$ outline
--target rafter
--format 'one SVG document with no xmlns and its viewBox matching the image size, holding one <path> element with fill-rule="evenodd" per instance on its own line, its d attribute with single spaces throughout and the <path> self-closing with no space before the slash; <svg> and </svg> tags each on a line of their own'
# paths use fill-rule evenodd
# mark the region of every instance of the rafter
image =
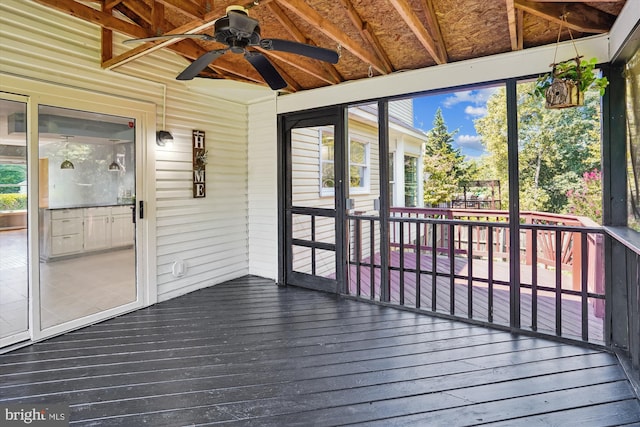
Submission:
<svg viewBox="0 0 640 427">
<path fill-rule="evenodd" d="M 422 23 L 413 11 L 410 4 L 405 0 L 388 0 L 396 9 L 409 28 L 415 35 L 435 61 L 438 64 L 446 63 L 446 59 L 441 56 L 432 37 L 428 33 Z"/>
<path fill-rule="evenodd" d="M 154 3 L 161 4 L 166 7 L 167 11 L 172 11 L 173 13 L 177 13 L 188 16 L 192 20 L 203 20 L 206 12 L 203 8 L 199 7 L 190 1 L 180 0 L 154 0 Z"/>
<path fill-rule="evenodd" d="M 526 12 L 537 16 L 555 23 L 564 25 L 572 30 L 588 33 L 594 33 L 598 34 L 608 32 L 616 18 L 599 10 L 582 4 L 578 4 L 572 5 L 571 12 L 567 13 L 565 5 L 553 2 L 537 2 L 529 0 L 515 0 L 515 7 Z M 563 24 L 562 16 L 566 16 L 566 20 Z"/>
<path fill-rule="evenodd" d="M 356 28 L 360 31 L 361 35 L 369 44 L 373 49 L 383 65 L 384 65 L 387 73 L 392 73 L 394 69 L 388 56 L 385 52 L 379 40 L 371 29 L 370 25 L 362 19 L 358 12 L 354 8 L 350 0 L 338 0 L 346 10 L 347 15 Z"/>
<path fill-rule="evenodd" d="M 375 55 L 364 49 L 357 43 L 353 40 L 345 35 L 341 29 L 323 17 L 302 0 L 275 0 L 281 5 L 287 8 L 311 25 L 315 26 L 321 32 L 341 45 L 363 61 L 376 69 L 380 73 L 386 74 L 384 66 Z"/>
<path fill-rule="evenodd" d="M 69 15 L 98 25 L 104 28 L 126 34 L 132 37 L 145 37 L 150 36 L 145 29 L 121 20 L 109 14 L 84 5 L 73 0 L 35 0 L 36 2 L 60 11 Z"/>
<path fill-rule="evenodd" d="M 514 0 L 505 0 L 509 31 L 511 46 L 512 51 L 518 50 L 518 42 L 517 19 L 517 12 L 516 12 Z"/>
<path fill-rule="evenodd" d="M 272 2 L 267 5 L 267 7 L 270 11 L 288 32 L 294 40 L 301 43 L 305 43 L 313 45 L 317 45 L 313 41 L 304 36 L 300 30 L 295 25 L 284 12 L 276 3 Z M 322 77 L 316 76 L 327 83 L 334 84 L 341 82 L 342 78 L 337 72 L 334 65 L 322 62 L 322 67 L 328 76 L 324 75 Z M 305 67 L 304 71 L 315 76 L 315 72 L 317 75 L 316 67 L 309 69 L 309 67 Z"/>
<path fill-rule="evenodd" d="M 112 30 L 101 27 L 101 62 L 104 62 L 112 58 L 113 54 L 113 34 Z M 110 4 L 104 3 L 102 5 L 102 12 L 108 14 L 112 14 L 112 6 Z"/>
<path fill-rule="evenodd" d="M 425 17 L 427 21 L 428 29 L 429 29 L 436 47 L 441 58 L 446 62 L 448 61 L 448 56 L 446 48 L 439 23 L 434 9 L 433 0 L 421 0 L 422 5 L 425 12 Z"/>
</svg>

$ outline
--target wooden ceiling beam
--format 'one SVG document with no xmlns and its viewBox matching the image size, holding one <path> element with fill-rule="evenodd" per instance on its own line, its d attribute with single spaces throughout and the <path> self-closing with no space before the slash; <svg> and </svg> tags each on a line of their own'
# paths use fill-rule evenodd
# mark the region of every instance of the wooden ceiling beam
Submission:
<svg viewBox="0 0 640 427">
<path fill-rule="evenodd" d="M 113 34 L 112 30 L 101 27 L 101 63 L 111 59 L 113 56 Z M 112 14 L 112 7 L 114 7 L 110 5 L 114 2 L 103 2 L 101 9 L 104 13 L 108 14 Z"/>
<path fill-rule="evenodd" d="M 267 5 L 267 7 L 270 11 L 288 32 L 294 40 L 300 43 L 305 43 L 313 45 L 317 45 L 313 41 L 309 39 L 300 31 L 279 6 L 276 3 L 272 2 Z M 317 76 L 316 67 L 312 69 L 306 67 L 302 70 L 328 83 L 333 84 L 339 83 L 343 80 L 332 64 L 321 62 L 323 68 L 326 74 L 321 77 Z M 270 55 L 273 51 L 269 51 Z"/>
<path fill-rule="evenodd" d="M 615 17 L 599 10 L 582 4 L 573 4 L 568 14 L 564 4 L 553 2 L 537 2 L 530 0 L 515 0 L 515 7 L 526 12 L 558 24 L 561 24 L 573 30 L 585 33 L 590 33 L 599 34 L 608 32 L 615 20 Z M 566 15 L 566 22 L 561 18 Z"/>
<path fill-rule="evenodd" d="M 624 0 L 531 0 L 531 1 L 539 3 L 582 3 L 586 2 L 591 3 L 612 3 L 626 1 Z"/>
<path fill-rule="evenodd" d="M 347 14 L 354 25 L 360 32 L 362 37 L 367 41 L 381 62 L 385 67 L 386 72 L 390 73 L 394 71 L 394 68 L 388 56 L 384 50 L 379 40 L 375 35 L 370 26 L 367 22 L 363 21 L 359 13 L 355 9 L 350 0 L 339 0 L 340 2 L 346 10 Z"/>
<path fill-rule="evenodd" d="M 141 0 L 130 0 L 125 3 L 118 5 L 117 10 L 140 25 L 140 21 L 145 21 L 143 22 L 152 27 L 153 23 L 152 13 L 153 8 L 152 6 L 151 10 L 145 2 Z"/>
<path fill-rule="evenodd" d="M 428 33 L 421 21 L 415 14 L 410 4 L 405 0 L 389 0 L 410 29 L 437 64 L 445 64 L 447 59 L 442 57 L 432 37 Z"/>
<path fill-rule="evenodd" d="M 191 1 L 185 0 L 155 0 L 154 3 L 163 5 L 168 11 L 172 11 L 179 14 L 188 16 L 192 20 L 203 20 L 206 12 L 203 8 L 199 7 Z"/>
<path fill-rule="evenodd" d="M 434 9 L 433 0 L 421 0 L 422 6 L 425 13 L 425 17 L 427 21 L 428 28 L 430 31 L 433 40 L 441 58 L 446 62 L 448 62 L 448 56 L 446 48 L 437 16 Z"/>
<path fill-rule="evenodd" d="M 505 0 L 510 39 L 512 51 L 518 50 L 518 42 L 517 19 L 517 14 L 514 0 Z"/>
<path fill-rule="evenodd" d="M 132 37 L 140 38 L 149 36 L 148 32 L 144 29 L 136 25 L 126 22 L 115 17 L 110 14 L 84 5 L 73 0 L 34 0 L 40 4 L 58 10 L 66 14 L 95 24 L 107 29 L 126 34 Z"/>
<path fill-rule="evenodd" d="M 147 42 L 142 45 L 132 49 L 102 64 L 103 68 L 108 69 L 112 69 L 122 65 L 154 51 L 174 44 L 179 42 L 183 39 L 177 38 L 170 38 L 170 39 Z M 208 28 L 214 25 L 214 21 L 206 22 L 199 21 L 201 22 L 199 26 L 194 27 L 192 22 L 176 28 L 163 34 L 165 35 L 178 34 L 194 34 L 199 33 Z"/>
<path fill-rule="evenodd" d="M 103 11 L 107 11 L 111 10 L 123 1 L 121 0 L 103 0 L 103 4 L 102 9 Z"/>
<path fill-rule="evenodd" d="M 517 50 L 523 50 L 524 48 L 524 11 L 521 10 L 517 10 L 517 33 L 518 31 L 517 37 L 518 47 L 517 45 Z"/>
<path fill-rule="evenodd" d="M 297 15 L 311 25 L 315 26 L 318 30 L 344 47 L 364 62 L 370 65 L 382 74 L 386 74 L 385 68 L 378 58 L 369 51 L 363 48 L 353 40 L 346 36 L 341 29 L 323 17 L 316 11 L 306 4 L 305 0 L 275 0 L 279 4 L 285 7 Z"/>
</svg>

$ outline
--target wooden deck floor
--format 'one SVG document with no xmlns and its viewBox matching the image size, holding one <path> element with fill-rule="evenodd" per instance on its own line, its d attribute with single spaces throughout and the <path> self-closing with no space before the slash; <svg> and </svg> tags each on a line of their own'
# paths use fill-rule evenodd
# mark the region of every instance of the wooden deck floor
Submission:
<svg viewBox="0 0 640 427">
<path fill-rule="evenodd" d="M 615 357 L 606 352 L 503 332 L 296 288 L 278 288 L 269 280 L 247 277 L 196 292 L 0 356 L 0 404 L 29 403 L 63 403 L 71 406 L 71 425 L 161 426 L 166 425 L 282 426 L 328 426 L 358 424 L 383 426 L 542 425 L 606 426 L 640 423 L 640 405 Z"/>
</svg>

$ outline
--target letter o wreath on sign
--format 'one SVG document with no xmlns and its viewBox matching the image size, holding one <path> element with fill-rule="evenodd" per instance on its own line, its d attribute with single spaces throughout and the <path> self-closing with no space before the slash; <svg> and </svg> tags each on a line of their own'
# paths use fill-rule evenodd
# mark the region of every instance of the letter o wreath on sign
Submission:
<svg viewBox="0 0 640 427">
<path fill-rule="evenodd" d="M 193 168 L 193 198 L 204 198 L 206 195 L 206 174 L 205 172 L 207 160 L 207 152 L 205 146 L 205 131 L 193 130 L 192 134 L 193 156 L 192 160 Z"/>
</svg>

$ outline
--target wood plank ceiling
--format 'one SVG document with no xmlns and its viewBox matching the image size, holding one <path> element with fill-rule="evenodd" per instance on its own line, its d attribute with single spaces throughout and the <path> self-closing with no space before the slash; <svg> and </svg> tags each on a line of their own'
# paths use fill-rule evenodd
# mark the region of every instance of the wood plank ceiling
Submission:
<svg viewBox="0 0 640 427">
<path fill-rule="evenodd" d="M 340 54 L 339 62 L 333 65 L 297 55 L 254 48 L 267 56 L 289 85 L 284 92 L 292 92 L 406 70 L 422 68 L 543 45 L 555 43 L 560 29 L 560 40 L 575 39 L 608 32 L 627 0 L 558 1 L 554 0 L 259 0 L 248 3 L 243 0 L 34 0 L 44 5 L 96 24 L 102 28 L 102 67 L 113 68 L 160 48 L 169 49 L 192 61 L 209 51 L 226 47 L 218 42 L 178 38 L 141 44 L 120 55 L 113 55 L 112 35 L 114 31 L 134 39 L 168 34 L 205 33 L 212 35 L 215 20 L 225 15 L 226 6 L 237 4 L 248 8 L 250 17 L 259 20 L 262 38 L 281 38 L 337 50 Z M 265 85 L 264 81 L 243 56 L 228 52 L 211 63 L 199 77 L 234 80 Z"/>
</svg>

